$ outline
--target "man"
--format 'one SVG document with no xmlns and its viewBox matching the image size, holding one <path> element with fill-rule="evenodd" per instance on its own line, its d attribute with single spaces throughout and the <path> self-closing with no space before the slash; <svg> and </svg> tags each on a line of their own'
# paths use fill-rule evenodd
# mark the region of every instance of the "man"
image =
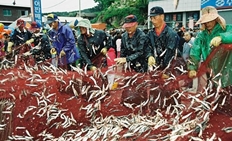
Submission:
<svg viewBox="0 0 232 141">
<path fill-rule="evenodd" d="M 29 54 L 31 54 L 35 56 L 36 62 L 43 61 L 46 59 L 47 59 L 51 58 L 51 54 L 50 53 L 51 47 L 50 42 L 47 36 L 47 35 L 42 32 L 42 28 L 40 24 L 39 23 L 34 21 L 34 22 L 31 23 L 31 26 L 29 30 L 32 34 L 32 38 L 34 41 L 33 40 L 34 47 L 30 52 Z"/>
<path fill-rule="evenodd" d="M 176 50 L 179 44 L 179 37 L 175 31 L 174 31 L 169 27 L 167 25 L 164 20 L 164 11 L 162 7 L 157 6 L 150 9 L 150 15 L 149 15 L 154 28 L 148 32 L 149 43 L 151 47 L 151 50 L 149 54 L 148 55 L 148 64 L 149 66 L 158 65 L 161 70 L 165 69 L 173 58 L 175 56 Z M 163 74 L 162 78 L 167 78 L 168 76 L 167 74 Z"/>
<path fill-rule="evenodd" d="M 49 32 L 48 34 L 52 42 L 51 54 L 55 54 L 59 59 L 59 64 L 57 65 L 67 65 L 67 69 L 70 70 L 71 70 L 70 64 L 71 65 L 75 66 L 75 64 L 76 60 L 80 57 L 79 54 L 78 50 L 75 43 L 75 39 L 73 34 L 71 28 L 66 25 L 63 25 L 59 20 L 56 14 L 49 14 L 47 17 L 47 21 L 46 23 L 52 28 Z"/>
<path fill-rule="evenodd" d="M 120 58 L 116 58 L 115 60 L 117 64 L 122 64 L 129 63 L 130 67 L 137 72 L 146 72 L 148 67 L 147 66 L 146 56 L 145 50 L 147 47 L 146 40 L 146 36 L 144 32 L 137 28 L 138 26 L 137 17 L 134 15 L 128 15 L 125 19 L 123 26 L 123 29 L 124 27 L 126 31 L 122 36 L 121 43 L 121 47 Z"/>
<path fill-rule="evenodd" d="M 18 19 L 16 23 L 16 27 L 17 26 L 13 33 L 13 34 L 10 39 L 10 42 L 8 42 L 8 47 L 7 51 L 10 52 L 11 52 L 11 49 L 13 45 L 17 47 L 18 46 L 25 44 L 23 43 L 29 44 L 33 42 L 31 31 L 30 33 L 25 27 L 25 21 L 21 19 Z"/>
<path fill-rule="evenodd" d="M 3 32 L 1 33 L 0 34 L 1 35 L 0 42 L 0 56 L 2 56 L 6 55 L 7 51 L 7 47 L 10 37 L 8 33 Z"/>
<path fill-rule="evenodd" d="M 190 60 L 188 66 L 189 73 L 189 77 L 192 78 L 196 76 L 199 63 L 202 57 L 203 61 L 205 61 L 208 56 L 211 52 L 213 48 L 218 46 L 222 43 L 232 43 L 232 25 L 226 25 L 226 23 L 224 19 L 220 16 L 215 8 L 211 6 L 209 6 L 202 9 L 202 17 L 198 20 L 197 24 L 201 24 L 202 28 L 202 32 L 199 32 L 195 40 L 192 48 L 190 52 Z M 216 61 L 215 62 L 211 62 L 209 67 L 213 70 L 214 76 L 221 72 L 222 76 L 221 77 L 222 87 L 226 87 L 231 85 L 232 83 L 232 72 L 230 68 L 231 68 L 232 55 L 231 51 L 228 51 L 227 58 L 222 59 L 220 60 L 225 62 L 218 63 L 221 62 L 216 59 Z"/>
<path fill-rule="evenodd" d="M 183 37 L 184 37 L 185 42 L 183 46 L 183 51 L 182 56 L 185 62 L 187 63 L 188 58 L 189 60 L 190 51 L 193 45 L 194 39 L 193 40 L 192 36 L 190 32 L 185 32 Z"/>
<path fill-rule="evenodd" d="M 91 27 L 91 24 L 89 20 L 87 19 L 84 19 L 80 20 L 77 26 L 80 28 L 80 32 L 81 34 L 78 38 L 78 48 L 80 49 L 80 53 L 82 58 L 81 66 L 87 66 L 88 69 L 94 71 L 98 68 L 96 67 L 106 66 L 106 61 L 105 63 L 101 60 L 104 60 L 102 56 L 107 56 L 107 58 L 109 58 L 109 54 L 108 56 L 107 52 L 113 46 L 112 43 L 112 39 L 110 35 L 105 32 L 101 30 L 96 30 Z M 113 58 L 111 58 L 108 60 L 113 62 Z"/>
</svg>

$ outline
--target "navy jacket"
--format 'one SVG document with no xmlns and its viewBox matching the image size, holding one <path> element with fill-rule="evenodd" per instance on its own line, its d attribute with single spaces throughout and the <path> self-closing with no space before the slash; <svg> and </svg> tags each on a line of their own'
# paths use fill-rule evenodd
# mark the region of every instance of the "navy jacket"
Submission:
<svg viewBox="0 0 232 141">
<path fill-rule="evenodd" d="M 147 66 L 146 51 L 148 49 L 146 40 L 146 36 L 144 32 L 139 29 L 136 29 L 136 31 L 132 38 L 129 38 L 128 33 L 126 32 L 122 35 L 122 39 L 121 48 L 120 57 L 126 57 L 126 60 L 128 63 L 129 61 L 131 66 L 135 71 L 140 72 L 146 72 L 147 70 Z"/>
<path fill-rule="evenodd" d="M 24 44 L 27 40 L 31 39 L 32 35 L 32 33 L 25 29 L 21 32 L 17 27 L 14 31 L 14 32 L 10 39 L 10 42 L 13 42 L 15 46 L 18 46 Z"/>
<path fill-rule="evenodd" d="M 94 65 L 91 61 L 91 59 L 92 59 L 101 53 L 101 49 L 105 47 L 108 49 L 113 46 L 112 44 L 112 40 L 111 36 L 107 33 L 106 33 L 102 30 L 94 30 L 94 33 L 89 37 L 88 37 L 85 35 L 80 35 L 78 38 L 78 47 L 80 51 L 81 59 L 82 57 L 83 64 L 88 65 L 88 69 L 89 68 Z"/>
<path fill-rule="evenodd" d="M 152 55 L 153 56 L 156 58 L 156 64 L 159 65 L 160 65 L 161 69 L 163 69 L 168 66 L 169 63 L 171 59 L 175 56 L 176 50 L 178 48 L 179 42 L 179 38 L 178 34 L 169 27 L 166 25 L 164 29 L 160 35 L 158 36 L 155 31 L 154 29 L 150 30 L 147 35 L 148 37 L 148 39 L 150 50 L 147 56 L 147 57 Z"/>
</svg>

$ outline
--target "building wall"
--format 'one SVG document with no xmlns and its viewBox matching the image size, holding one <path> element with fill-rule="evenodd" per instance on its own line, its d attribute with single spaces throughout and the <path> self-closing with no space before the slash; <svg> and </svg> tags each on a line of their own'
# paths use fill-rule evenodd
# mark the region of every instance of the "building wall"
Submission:
<svg viewBox="0 0 232 141">
<path fill-rule="evenodd" d="M 4 25 L 8 25 L 17 19 L 22 16 L 22 15 L 21 11 L 28 11 L 28 15 L 29 14 L 31 10 L 30 11 L 30 7 L 20 7 L 12 6 L 0 5 L 0 22 L 6 24 Z M 3 13 L 3 9 L 6 9 L 11 10 L 11 16 L 4 16 Z"/>
<path fill-rule="evenodd" d="M 195 26 L 196 21 L 200 18 L 200 10 L 205 7 L 208 6 L 213 6 L 217 8 L 218 9 L 218 13 L 225 19 L 227 24 L 232 24 L 232 20 L 231 16 L 232 10 L 232 0 L 179 0 L 179 3 L 176 9 L 175 8 L 174 4 L 174 0 L 149 0 L 148 10 L 148 14 L 149 16 L 150 9 L 155 6 L 159 6 L 163 7 L 165 14 L 165 20 L 169 26 L 174 27 L 178 26 L 179 27 L 183 26 L 188 28 L 189 22 L 189 21 L 193 19 Z M 150 23 L 150 18 L 148 18 L 148 29 L 152 27 L 151 21 Z"/>
<path fill-rule="evenodd" d="M 159 6 L 163 8 L 165 13 L 165 20 L 168 25 L 174 28 L 179 28 L 183 26 L 188 28 L 189 22 L 189 20 L 194 19 L 194 24 L 199 18 L 201 6 L 201 0 L 179 0 L 178 6 L 175 9 L 174 0 L 151 0 L 149 1 L 148 10 L 148 14 L 149 16 L 150 9 L 155 6 Z M 152 26 L 151 22 L 148 22 L 148 28 L 151 28 Z M 148 21 L 150 21 L 150 18 L 148 18 Z"/>
<path fill-rule="evenodd" d="M 149 9 L 153 7 L 154 6 L 159 6 L 163 7 L 163 8 L 166 14 L 167 13 L 179 12 L 192 11 L 196 11 L 200 10 L 201 6 L 201 0 L 179 0 L 179 3 L 177 9 L 175 9 L 174 2 L 173 4 L 174 0 L 150 0 L 148 7 Z"/>
<path fill-rule="evenodd" d="M 225 19 L 227 24 L 232 24 L 232 19 L 231 15 L 232 13 L 232 9 L 228 9 L 230 10 L 219 10 L 219 14 Z"/>
</svg>

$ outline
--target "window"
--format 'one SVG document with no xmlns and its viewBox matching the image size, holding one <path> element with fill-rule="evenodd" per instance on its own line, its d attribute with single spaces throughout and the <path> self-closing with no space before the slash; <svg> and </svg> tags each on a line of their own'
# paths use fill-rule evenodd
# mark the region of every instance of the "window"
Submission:
<svg viewBox="0 0 232 141">
<path fill-rule="evenodd" d="M 28 15 L 29 11 L 28 13 L 28 10 L 21 10 L 20 13 L 21 16 L 26 15 Z"/>
<path fill-rule="evenodd" d="M 178 13 L 176 19 L 177 17 L 177 21 L 182 21 L 182 13 Z"/>
<path fill-rule="evenodd" d="M 172 14 L 165 14 L 165 21 L 168 22 L 173 20 Z"/>
<path fill-rule="evenodd" d="M 187 12 L 186 18 L 188 18 L 185 20 L 189 21 L 188 20 L 193 18 L 196 22 L 199 18 L 199 12 L 197 11 L 193 11 L 195 12 Z"/>
<path fill-rule="evenodd" d="M 12 14 L 11 10 L 7 9 L 3 9 L 3 16 L 12 16 Z"/>
</svg>

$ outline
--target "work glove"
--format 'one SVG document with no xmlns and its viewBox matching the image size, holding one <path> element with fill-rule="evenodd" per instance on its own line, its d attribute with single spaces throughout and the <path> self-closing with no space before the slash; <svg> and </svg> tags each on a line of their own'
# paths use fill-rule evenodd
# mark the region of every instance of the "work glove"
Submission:
<svg viewBox="0 0 232 141">
<path fill-rule="evenodd" d="M 93 66 L 91 67 L 90 68 L 91 71 L 96 71 L 98 69 L 94 66 Z"/>
<path fill-rule="evenodd" d="M 7 52 L 11 52 L 12 51 L 12 47 L 14 43 L 12 42 L 8 42 L 7 51 Z"/>
<path fill-rule="evenodd" d="M 211 39 L 210 46 L 217 47 L 221 44 L 221 40 L 222 40 L 220 36 L 216 36 L 218 37 L 214 37 L 212 40 Z"/>
<path fill-rule="evenodd" d="M 152 66 L 155 65 L 156 62 L 154 57 L 152 56 L 151 55 L 148 59 L 148 66 Z"/>
<path fill-rule="evenodd" d="M 125 57 L 123 58 L 117 58 L 113 60 L 118 64 L 122 64 L 126 63 L 126 58 Z"/>
<path fill-rule="evenodd" d="M 63 51 L 65 50 L 61 50 L 60 55 L 59 53 L 59 58 L 60 58 L 66 55 L 67 54 Z"/>
<path fill-rule="evenodd" d="M 26 44 L 29 45 L 34 42 L 34 41 L 33 37 L 32 39 L 26 41 Z"/>
<path fill-rule="evenodd" d="M 196 77 L 197 72 L 194 70 L 190 70 L 188 74 L 189 75 L 189 79 L 190 78 Z"/>
<path fill-rule="evenodd" d="M 105 46 L 103 49 L 102 47 L 101 54 L 102 52 L 105 56 L 107 52 L 107 48 Z"/>
<path fill-rule="evenodd" d="M 164 79 L 168 79 L 170 77 L 168 75 L 164 74 L 162 74 L 161 78 Z"/>
<path fill-rule="evenodd" d="M 52 55 L 58 54 L 57 53 L 55 48 L 51 48 L 50 53 Z"/>
<path fill-rule="evenodd" d="M 5 48 L 3 47 L 2 46 L 1 51 L 5 52 Z"/>
</svg>

